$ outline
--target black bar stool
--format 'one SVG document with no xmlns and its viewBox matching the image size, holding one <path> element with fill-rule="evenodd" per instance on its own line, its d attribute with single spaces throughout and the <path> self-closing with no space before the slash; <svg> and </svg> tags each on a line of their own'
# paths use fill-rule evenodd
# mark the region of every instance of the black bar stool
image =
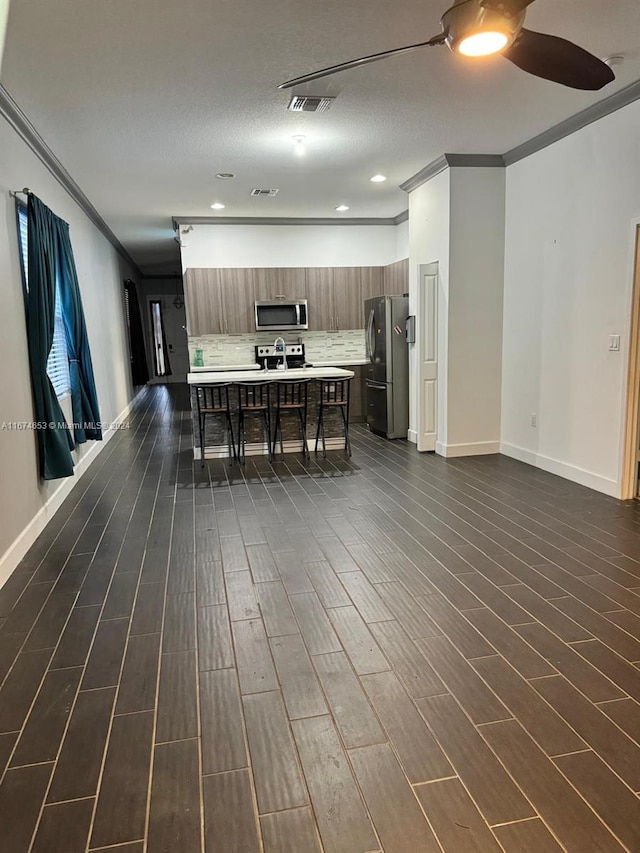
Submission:
<svg viewBox="0 0 640 853">
<path fill-rule="evenodd" d="M 235 383 L 238 390 L 238 456 L 242 465 L 245 461 L 245 447 L 246 443 L 245 422 L 245 415 L 257 414 L 261 415 L 270 461 L 272 457 L 271 448 L 271 417 L 270 382 L 258 382 L 256 383 Z"/>
<path fill-rule="evenodd" d="M 280 446 L 281 456 L 284 457 L 282 430 L 282 414 L 289 412 L 298 414 L 302 444 L 302 452 L 305 457 L 309 459 L 309 453 L 306 438 L 308 397 L 308 386 L 309 380 L 281 380 L 276 383 L 275 418 L 275 424 L 273 440 L 273 455 L 275 455 L 278 436 L 280 436 Z"/>
<path fill-rule="evenodd" d="M 351 378 L 340 380 L 316 380 L 319 387 L 319 396 L 318 419 L 314 452 L 318 452 L 318 442 L 321 436 L 323 455 L 326 459 L 326 451 L 324 417 L 325 410 L 338 409 L 341 414 L 344 426 L 345 449 L 351 457 L 351 449 L 349 437 L 349 414 L 350 388 Z"/>
<path fill-rule="evenodd" d="M 223 416 L 228 438 L 229 458 L 236 459 L 236 452 L 229 397 L 229 388 L 231 383 L 216 385 L 207 385 L 195 386 L 200 447 L 201 453 L 201 467 L 204 467 L 205 455 L 204 441 L 206 420 L 207 416 Z"/>
</svg>

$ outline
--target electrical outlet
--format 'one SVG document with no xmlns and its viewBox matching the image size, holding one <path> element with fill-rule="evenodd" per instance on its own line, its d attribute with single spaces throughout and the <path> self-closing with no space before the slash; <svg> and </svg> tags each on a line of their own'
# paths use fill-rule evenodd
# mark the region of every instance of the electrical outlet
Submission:
<svg viewBox="0 0 640 853">
<path fill-rule="evenodd" d="M 217 344 L 217 349 L 218 351 L 222 351 L 224 349 L 224 345 L 222 341 L 218 341 Z"/>
<path fill-rule="evenodd" d="M 536 428 L 537 426 L 537 415 L 533 412 L 530 417 L 530 426 Z"/>
</svg>

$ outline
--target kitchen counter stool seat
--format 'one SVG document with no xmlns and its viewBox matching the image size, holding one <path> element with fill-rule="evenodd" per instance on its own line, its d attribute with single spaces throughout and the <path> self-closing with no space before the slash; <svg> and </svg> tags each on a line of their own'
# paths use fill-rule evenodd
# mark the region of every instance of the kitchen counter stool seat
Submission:
<svg viewBox="0 0 640 853">
<path fill-rule="evenodd" d="M 338 409 L 342 417 L 344 427 L 345 449 L 351 457 L 351 447 L 349 437 L 349 419 L 350 387 L 351 379 L 337 380 L 322 380 L 316 380 L 319 387 L 319 396 L 318 419 L 314 452 L 318 453 L 318 444 L 321 437 L 323 455 L 326 459 L 326 448 L 324 418 L 326 411 Z"/>
<path fill-rule="evenodd" d="M 264 432 L 270 461 L 272 457 L 271 444 L 271 385 L 269 381 L 259 382 L 235 383 L 238 393 L 238 455 L 241 465 L 245 462 L 246 435 L 245 426 L 246 416 L 256 414 L 262 417 Z"/>
<path fill-rule="evenodd" d="M 299 421 L 303 456 L 310 458 L 306 439 L 308 400 L 308 388 L 309 380 L 282 380 L 277 381 L 275 389 L 275 423 L 273 439 L 273 455 L 275 456 L 277 440 L 279 435 L 281 456 L 284 456 L 282 429 L 282 415 L 288 412 L 297 414 Z"/>
<path fill-rule="evenodd" d="M 205 449 L 204 445 L 206 418 L 212 416 L 223 417 L 226 428 L 229 452 L 229 458 L 233 460 L 237 459 L 231 412 L 229 394 L 230 383 L 223 384 L 195 386 L 200 447 L 201 453 L 201 468 L 205 463 Z"/>
</svg>

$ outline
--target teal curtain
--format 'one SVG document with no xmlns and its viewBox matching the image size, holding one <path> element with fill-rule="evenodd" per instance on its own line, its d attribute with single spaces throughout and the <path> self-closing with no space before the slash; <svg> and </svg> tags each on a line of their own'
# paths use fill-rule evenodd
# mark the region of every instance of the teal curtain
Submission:
<svg viewBox="0 0 640 853">
<path fill-rule="evenodd" d="M 53 214 L 38 198 L 30 194 L 28 201 L 28 259 L 29 275 L 27 303 L 27 323 L 28 345 L 38 448 L 39 470 L 41 478 L 49 480 L 73 475 L 73 460 L 71 454 L 74 444 L 47 371 L 47 362 L 53 340 L 55 316 L 56 282 L 60 264 L 58 231 Z"/>
<path fill-rule="evenodd" d="M 59 290 L 61 299 L 69 366 L 71 397 L 75 442 L 80 445 L 88 440 L 102 440 L 98 403 L 91 357 L 84 315 L 74 259 L 70 240 L 68 223 L 54 216 L 58 242 L 60 262 L 59 275 Z"/>
</svg>

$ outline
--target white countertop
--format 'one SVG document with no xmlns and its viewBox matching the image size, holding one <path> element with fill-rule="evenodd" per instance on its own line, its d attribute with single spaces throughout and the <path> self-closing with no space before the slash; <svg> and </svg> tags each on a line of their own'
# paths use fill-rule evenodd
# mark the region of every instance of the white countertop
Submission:
<svg viewBox="0 0 640 853">
<path fill-rule="evenodd" d="M 368 364 L 369 360 L 363 357 L 359 358 L 333 359 L 313 359 L 312 364 L 313 362 L 314 367 L 322 367 L 335 366 L 339 367 L 344 366 L 355 366 Z"/>
<path fill-rule="evenodd" d="M 345 379 L 354 377 L 353 371 L 341 369 L 336 367 L 327 366 L 296 369 L 261 371 L 257 373 L 253 370 L 240 371 L 236 370 L 210 370 L 206 372 L 192 372 L 187 375 L 187 384 L 213 384 L 231 382 L 245 382 L 267 381 L 274 382 L 284 380 L 317 379 L 321 378 L 330 379 Z"/>
<path fill-rule="evenodd" d="M 199 373 L 217 371 L 244 371 L 259 370 L 260 366 L 256 363 L 248 363 L 244 364 L 224 364 L 204 366 L 191 366 L 191 372 L 195 373 Z"/>
</svg>

